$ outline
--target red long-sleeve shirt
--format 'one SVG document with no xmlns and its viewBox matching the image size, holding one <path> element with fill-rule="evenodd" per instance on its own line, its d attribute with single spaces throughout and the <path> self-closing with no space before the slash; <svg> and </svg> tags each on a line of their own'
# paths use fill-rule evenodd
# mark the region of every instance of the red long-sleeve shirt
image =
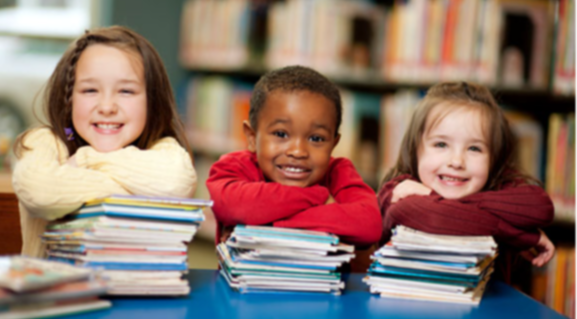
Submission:
<svg viewBox="0 0 577 319">
<path fill-rule="evenodd" d="M 434 192 L 427 196 L 410 196 L 403 199 L 394 204 L 390 203 L 395 186 L 407 179 L 416 180 L 409 175 L 402 175 L 386 183 L 379 192 L 378 199 L 383 217 L 383 234 L 381 238 L 381 243 L 387 242 L 391 235 L 391 228 L 400 224 L 423 231 L 440 234 L 455 235 L 492 235 L 498 243 L 522 250 L 530 248 L 536 245 L 540 235 L 537 228 L 547 225 L 552 221 L 554 214 L 553 204 L 549 197 L 542 188 L 532 185 L 522 185 L 516 186 L 512 184 L 505 185 L 502 189 L 494 191 L 485 191 L 473 194 L 460 199 L 445 199 Z"/>
<path fill-rule="evenodd" d="M 298 228 L 329 232 L 338 235 L 344 242 L 360 246 L 371 245 L 379 240 L 382 230 L 382 222 L 374 191 L 363 182 L 350 160 L 342 158 L 331 158 L 326 175 L 319 184 L 303 188 L 266 181 L 255 154 L 248 151 L 239 151 L 224 155 L 212 166 L 206 183 L 214 204 L 212 208 L 217 221 L 217 242 L 219 241 L 221 228 L 239 224 L 256 225 L 271 224 L 278 227 Z M 330 193 L 337 203 L 325 205 Z"/>
</svg>

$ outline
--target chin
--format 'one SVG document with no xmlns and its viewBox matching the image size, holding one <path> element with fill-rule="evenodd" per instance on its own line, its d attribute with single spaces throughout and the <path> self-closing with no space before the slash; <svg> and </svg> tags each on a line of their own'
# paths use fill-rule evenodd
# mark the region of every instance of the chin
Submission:
<svg viewBox="0 0 577 319">
<path fill-rule="evenodd" d="M 122 146 L 110 145 L 91 145 L 95 150 L 101 153 L 106 153 L 115 151 L 119 150 L 123 148 Z"/>
</svg>

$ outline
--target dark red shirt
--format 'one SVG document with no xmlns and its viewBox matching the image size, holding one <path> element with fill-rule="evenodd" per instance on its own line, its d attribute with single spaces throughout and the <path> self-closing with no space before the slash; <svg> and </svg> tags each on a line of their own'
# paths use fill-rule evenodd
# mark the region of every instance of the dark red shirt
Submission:
<svg viewBox="0 0 577 319">
<path fill-rule="evenodd" d="M 378 194 L 379 205 L 383 216 L 383 232 L 380 243 L 385 243 L 391 237 L 391 228 L 400 224 L 426 232 L 450 235 L 493 235 L 498 244 L 504 244 L 515 249 L 522 250 L 530 248 L 536 245 L 540 236 L 537 228 L 548 225 L 552 220 L 554 215 L 554 208 L 551 200 L 543 189 L 534 185 L 505 185 L 501 190 L 480 192 L 458 199 L 445 199 L 434 192 L 427 196 L 410 196 L 403 199 L 394 204 L 390 203 L 392 197 L 393 189 L 401 182 L 407 179 L 417 180 L 408 175 L 403 175 L 395 178 L 384 185 Z"/>
<path fill-rule="evenodd" d="M 328 170 L 324 178 L 319 184 L 303 188 L 284 185 L 266 180 L 258 164 L 255 153 L 247 151 L 239 151 L 224 155 L 212 166 L 206 184 L 214 202 L 212 209 L 217 221 L 217 243 L 223 226 L 228 227 L 239 224 L 254 225 L 272 225 L 278 227 L 297 228 L 329 232 L 339 236 L 344 242 L 358 246 L 370 246 L 378 241 L 382 231 L 382 222 L 374 191 L 363 182 L 350 160 L 343 158 L 331 158 Z M 337 203 L 325 205 L 330 193 Z"/>
</svg>

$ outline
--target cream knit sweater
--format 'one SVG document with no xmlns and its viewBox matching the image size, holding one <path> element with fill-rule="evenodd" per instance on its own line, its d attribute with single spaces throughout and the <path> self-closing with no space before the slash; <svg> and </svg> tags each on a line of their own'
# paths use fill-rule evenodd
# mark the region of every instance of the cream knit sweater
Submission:
<svg viewBox="0 0 577 319">
<path fill-rule="evenodd" d="M 167 137 L 160 140 L 150 149 L 144 151 L 132 146 L 108 153 L 101 153 L 88 146 L 80 148 L 75 155 L 78 168 L 67 164 L 69 154 L 64 144 L 47 127 L 33 130 L 26 136 L 23 144 L 31 149 L 24 152 L 15 167 L 12 181 L 14 190 L 19 200 L 19 204 L 23 243 L 22 254 L 28 256 L 45 257 L 45 248 L 40 239 L 48 221 L 57 219 L 75 210 L 88 200 L 118 194 L 129 194 L 178 197 L 185 198 L 192 197 L 196 188 L 197 178 L 189 155 L 174 138 Z"/>
</svg>

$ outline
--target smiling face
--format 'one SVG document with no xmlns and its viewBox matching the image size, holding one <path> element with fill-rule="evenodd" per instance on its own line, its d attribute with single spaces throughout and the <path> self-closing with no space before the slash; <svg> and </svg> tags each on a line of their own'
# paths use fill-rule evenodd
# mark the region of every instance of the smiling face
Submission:
<svg viewBox="0 0 577 319">
<path fill-rule="evenodd" d="M 134 142 L 143 132 L 147 116 L 147 102 L 142 61 L 138 54 L 121 50 L 117 48 L 99 44 L 88 46 L 83 52 L 77 63 L 75 81 L 72 96 L 72 122 L 77 133 L 90 145 L 99 152 L 111 152 L 122 148 Z"/>
<path fill-rule="evenodd" d="M 273 91 L 268 96 L 265 103 L 258 116 L 258 124 L 255 130 L 245 121 L 244 128 L 249 144 L 249 150 L 256 153 L 259 166 L 268 180 L 286 185 L 304 187 L 310 186 L 320 182 L 327 172 L 332 151 L 338 142 L 339 136 L 335 134 L 336 126 L 336 114 L 335 105 L 322 95 L 306 91 L 289 92 Z"/>
<path fill-rule="evenodd" d="M 422 183 L 447 199 L 457 199 L 481 191 L 485 185 L 488 178 L 490 158 L 488 142 L 483 124 L 483 117 L 480 112 L 469 107 L 457 107 L 449 109 L 442 105 L 438 105 L 432 109 L 427 119 L 424 133 L 418 149 L 418 174 Z M 434 121 L 437 117 L 441 120 Z"/>
</svg>

